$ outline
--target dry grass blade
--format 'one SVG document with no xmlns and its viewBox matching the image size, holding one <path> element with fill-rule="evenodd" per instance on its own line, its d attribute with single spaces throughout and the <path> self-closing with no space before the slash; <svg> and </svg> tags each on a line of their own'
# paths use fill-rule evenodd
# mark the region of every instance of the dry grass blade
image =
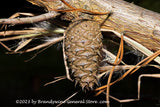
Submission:
<svg viewBox="0 0 160 107">
<path fill-rule="evenodd" d="M 9 47 L 4 44 L 5 43 L 0 42 L 0 43 L 3 47 L 9 51 L 12 51 Z"/>
<path fill-rule="evenodd" d="M 154 67 L 160 69 L 160 65 L 158 65 L 148 64 L 148 66 Z"/>
<path fill-rule="evenodd" d="M 58 79 L 66 77 L 65 75 L 63 76 L 54 77 L 54 79 Z"/>
<path fill-rule="evenodd" d="M 121 103 L 127 102 L 136 101 L 140 99 L 127 99 L 121 100 L 110 95 L 109 96 L 109 97 Z M 107 95 L 106 94 L 106 93 L 103 92 L 103 94 Z"/>
<path fill-rule="evenodd" d="M 23 41 L 21 41 L 21 44 L 13 51 L 15 52 L 19 51 L 21 49 L 31 42 L 33 38 L 28 39 Z"/>
<path fill-rule="evenodd" d="M 66 79 L 66 76 L 63 76 L 59 77 L 55 80 L 47 83 L 43 85 L 46 86 L 52 84 L 53 84 L 64 79 Z"/>
<path fill-rule="evenodd" d="M 117 65 L 116 67 L 115 65 L 114 71 L 118 71 L 119 73 L 120 70 L 124 70 L 129 69 L 135 66 L 136 65 Z M 99 68 L 100 73 L 101 73 L 105 72 L 109 70 L 110 71 L 111 70 L 113 66 L 104 66 Z"/>
<path fill-rule="evenodd" d="M 42 32 L 45 30 L 41 29 L 36 29 L 34 30 L 18 30 L 4 31 L 0 32 L 0 36 L 4 36 L 17 35 L 30 34 Z"/>
<path fill-rule="evenodd" d="M 113 66 L 104 66 L 99 68 L 99 72 L 101 73 L 97 76 L 99 80 L 103 76 L 105 75 L 112 70 Z M 120 72 L 121 70 L 127 70 L 130 69 L 136 65 L 117 65 L 117 66 L 115 66 L 115 68 L 114 68 L 114 72 Z M 98 93 L 96 93 L 96 96 L 100 94 L 99 92 Z M 99 93 L 99 94 L 98 94 Z"/>
<path fill-rule="evenodd" d="M 24 51 L 18 53 L 29 52 L 45 47 L 53 44 L 54 44 L 63 40 L 65 38 L 63 37 L 58 37 L 60 38 L 55 38 L 51 41 L 44 43 L 35 47 L 28 49 Z"/>
<path fill-rule="evenodd" d="M 160 74 L 143 74 L 139 76 L 138 81 L 138 99 L 140 99 L 140 92 L 141 82 L 141 78 L 144 77 L 149 77 L 156 78 L 160 78 Z"/>
<path fill-rule="evenodd" d="M 25 38 L 29 38 L 39 36 L 43 34 L 44 34 L 44 32 L 42 33 L 28 34 L 22 35 L 10 37 L 0 39 L 0 41 L 6 41 L 20 39 Z"/>
<path fill-rule="evenodd" d="M 60 106 L 73 97 L 77 94 L 78 94 L 79 91 L 76 92 L 66 99 L 61 103 L 56 106 L 57 107 L 59 107 Z"/>
</svg>

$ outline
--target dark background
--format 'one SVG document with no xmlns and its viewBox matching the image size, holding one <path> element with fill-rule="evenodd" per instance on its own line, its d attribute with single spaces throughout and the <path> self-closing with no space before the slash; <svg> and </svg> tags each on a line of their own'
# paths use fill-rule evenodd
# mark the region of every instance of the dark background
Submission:
<svg viewBox="0 0 160 107">
<path fill-rule="evenodd" d="M 37 100 L 63 100 L 65 99 L 76 91 L 74 84 L 67 80 L 63 80 L 54 84 L 43 87 L 44 84 L 53 80 L 53 77 L 65 75 L 65 70 L 63 62 L 63 58 L 62 49 L 56 47 L 60 45 L 58 43 L 39 54 L 32 61 L 26 62 L 24 61 L 34 56 L 34 52 L 29 53 L 25 54 L 19 54 L 13 55 L 9 54 L 5 54 L 6 50 L 0 45 L 0 103 L 1 107 L 8 105 L 25 106 L 29 106 L 31 105 L 20 104 L 16 104 L 16 100 L 32 100 L 30 99 Z M 159 88 L 160 79 L 149 78 L 142 79 L 141 101 L 126 103 L 121 104 L 115 101 L 111 100 L 111 107 L 136 107 L 134 106 L 141 107 L 143 106 L 148 107 L 156 107 L 160 106 L 160 86 Z M 158 69 L 151 67 L 147 67 L 139 70 L 131 76 L 128 77 L 111 88 L 111 95 L 115 96 L 121 99 L 137 98 L 137 82 L 139 74 L 148 73 L 159 73 Z M 1 0 L 0 14 L 0 18 L 6 18 L 17 12 L 32 12 L 32 8 L 38 8 L 38 11 L 41 11 L 41 9 L 37 7 L 32 5 L 24 0 Z M 160 0 L 126 0 L 128 1 L 144 7 L 157 12 L 160 12 Z M 105 100 L 105 95 L 101 95 L 97 97 L 93 97 L 93 93 L 86 93 L 81 92 L 70 100 L 80 100 L 84 99 L 97 100 Z M 124 56 L 126 61 L 129 59 L 131 63 L 135 63 L 135 61 L 138 57 L 131 53 Z M 93 104 L 82 105 L 85 107 L 93 106 Z M 46 104 L 41 105 L 39 104 L 35 106 L 51 106 Z M 105 104 L 97 106 L 106 106 Z M 72 105 L 64 105 L 64 107 Z"/>
</svg>

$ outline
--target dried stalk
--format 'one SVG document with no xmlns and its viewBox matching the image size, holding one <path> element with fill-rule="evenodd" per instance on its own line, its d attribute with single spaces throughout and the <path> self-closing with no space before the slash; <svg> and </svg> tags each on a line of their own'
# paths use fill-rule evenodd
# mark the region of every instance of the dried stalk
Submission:
<svg viewBox="0 0 160 107">
<path fill-rule="evenodd" d="M 9 24 L 13 25 L 20 24 L 28 24 L 42 21 L 50 19 L 56 17 L 58 14 L 59 16 L 59 13 L 52 11 L 54 12 L 50 12 L 36 16 L 31 17 L 21 18 L 7 19 L 0 19 L 0 24 Z"/>
<path fill-rule="evenodd" d="M 135 66 L 136 65 L 119 65 L 115 66 L 114 72 L 115 71 L 126 70 L 131 68 Z M 109 71 L 111 70 L 113 66 L 104 66 L 99 68 L 100 73 L 104 72 Z"/>
<path fill-rule="evenodd" d="M 9 30 L 11 31 L 7 30 L 9 31 L 4 31 L 0 32 L 0 36 L 4 36 L 17 35 L 29 34 L 38 33 L 43 31 L 45 31 L 41 29 L 37 29 L 35 30 Z"/>
<path fill-rule="evenodd" d="M 3 41 L 15 40 L 18 39 L 27 38 L 34 37 L 42 35 L 42 33 L 36 33 L 38 34 L 34 33 L 36 34 L 28 34 L 16 36 L 5 38 L 0 39 L 1 43 Z"/>
</svg>

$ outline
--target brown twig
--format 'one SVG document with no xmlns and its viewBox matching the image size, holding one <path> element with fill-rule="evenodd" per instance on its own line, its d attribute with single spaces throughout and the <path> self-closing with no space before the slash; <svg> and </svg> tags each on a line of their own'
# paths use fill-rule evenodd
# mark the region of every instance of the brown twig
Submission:
<svg viewBox="0 0 160 107">
<path fill-rule="evenodd" d="M 0 24 L 10 24 L 14 25 L 21 24 L 28 24 L 37 22 L 47 20 L 55 17 L 59 15 L 59 13 L 53 11 L 51 12 L 45 13 L 40 15 L 31 17 L 21 18 L 7 19 L 0 19 Z"/>
</svg>

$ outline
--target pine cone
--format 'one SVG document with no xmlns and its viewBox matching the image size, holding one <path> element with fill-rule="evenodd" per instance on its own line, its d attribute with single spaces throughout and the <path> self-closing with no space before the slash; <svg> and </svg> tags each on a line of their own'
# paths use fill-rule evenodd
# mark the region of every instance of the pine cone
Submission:
<svg viewBox="0 0 160 107">
<path fill-rule="evenodd" d="M 65 53 L 67 57 L 68 66 L 69 66 L 71 74 L 73 77 L 76 83 L 80 83 L 78 84 L 84 89 L 90 90 L 91 88 L 92 90 L 96 83 L 97 86 L 98 84 L 97 75 L 99 66 L 100 56 L 100 52 L 102 48 L 102 35 L 100 31 L 100 27 L 98 23 L 94 21 L 88 20 L 84 20 L 84 19 L 72 23 L 68 28 L 65 33 L 65 38 L 64 42 L 65 46 Z"/>
</svg>

